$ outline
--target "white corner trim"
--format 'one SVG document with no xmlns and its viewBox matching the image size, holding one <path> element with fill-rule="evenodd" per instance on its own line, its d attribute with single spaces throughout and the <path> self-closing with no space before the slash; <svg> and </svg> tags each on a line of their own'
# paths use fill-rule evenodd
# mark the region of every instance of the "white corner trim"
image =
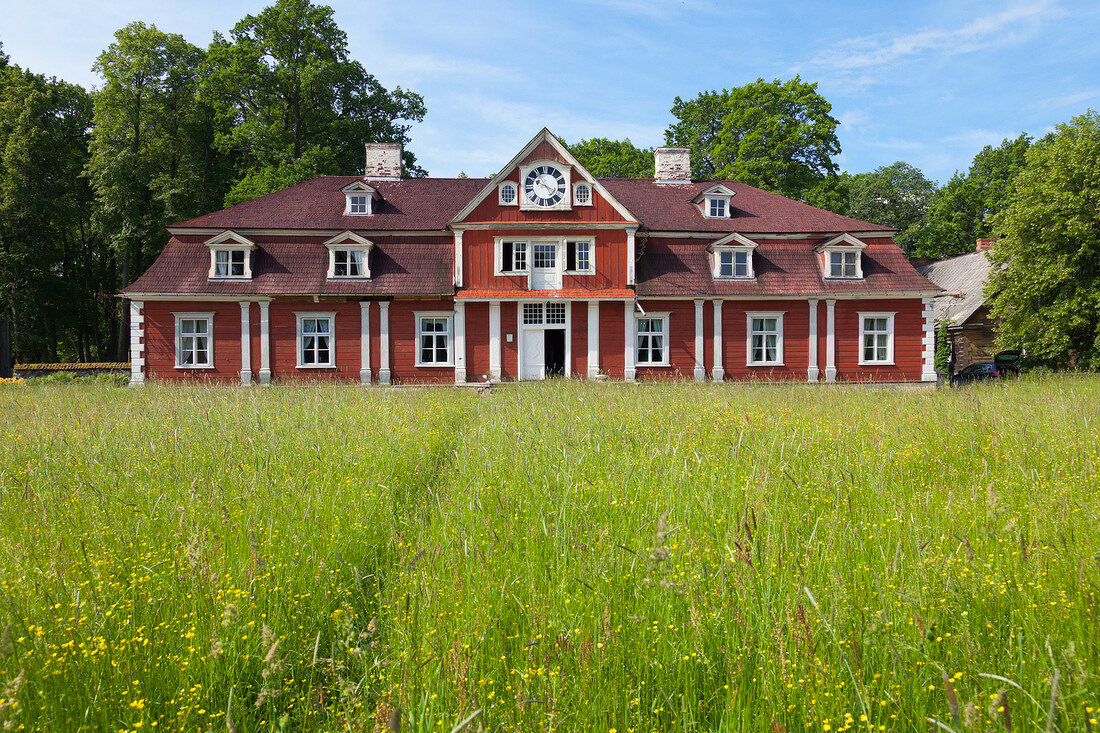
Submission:
<svg viewBox="0 0 1100 733">
<path fill-rule="evenodd" d="M 129 346 L 131 365 L 131 373 L 130 386 L 141 386 L 145 380 L 143 356 L 145 347 L 144 340 L 144 318 L 141 312 L 144 306 L 144 302 L 139 300 L 130 300 L 130 331 Z"/>
</svg>

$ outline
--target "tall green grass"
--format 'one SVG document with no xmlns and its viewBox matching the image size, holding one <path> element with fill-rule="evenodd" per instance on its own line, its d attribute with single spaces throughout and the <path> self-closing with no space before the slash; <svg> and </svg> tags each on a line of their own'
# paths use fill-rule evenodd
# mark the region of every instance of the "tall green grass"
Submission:
<svg viewBox="0 0 1100 733">
<path fill-rule="evenodd" d="M 261 389 L 151 386 L 135 391 L 96 385 L 4 385 L 0 398 L 0 724 L 15 729 L 199 730 L 386 730 L 400 721 L 402 731 L 493 730 L 699 731 L 892 730 L 1095 730 L 1099 714 L 1100 454 L 1100 378 L 1054 377 L 948 391 L 675 384 L 627 386 L 565 382 L 477 392 L 320 386 Z"/>
</svg>

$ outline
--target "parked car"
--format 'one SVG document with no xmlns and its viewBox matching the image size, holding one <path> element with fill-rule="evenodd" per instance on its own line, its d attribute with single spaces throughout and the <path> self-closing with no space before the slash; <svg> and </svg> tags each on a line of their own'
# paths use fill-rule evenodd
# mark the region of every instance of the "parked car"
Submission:
<svg viewBox="0 0 1100 733">
<path fill-rule="evenodd" d="M 956 386 L 978 381 L 1001 379 L 1019 376 L 1018 362 L 1022 356 L 1022 350 L 1008 350 L 996 353 L 993 361 L 973 363 L 951 377 L 951 385 Z"/>
</svg>

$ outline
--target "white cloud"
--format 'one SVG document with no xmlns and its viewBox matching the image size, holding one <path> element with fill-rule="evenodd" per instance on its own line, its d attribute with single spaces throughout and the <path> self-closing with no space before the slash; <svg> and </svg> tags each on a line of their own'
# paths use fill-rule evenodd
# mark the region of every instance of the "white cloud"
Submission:
<svg viewBox="0 0 1100 733">
<path fill-rule="evenodd" d="M 1044 100 L 1034 105 L 1037 108 L 1061 107 L 1078 105 L 1084 102 L 1100 97 L 1100 88 L 1096 88 L 1089 90 L 1085 90 L 1078 92 L 1050 98 Z"/>
</svg>

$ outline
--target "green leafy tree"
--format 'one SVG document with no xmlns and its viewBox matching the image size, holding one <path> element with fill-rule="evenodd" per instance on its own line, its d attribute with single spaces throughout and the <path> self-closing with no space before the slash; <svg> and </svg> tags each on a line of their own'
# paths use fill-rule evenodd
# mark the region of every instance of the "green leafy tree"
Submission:
<svg viewBox="0 0 1100 733">
<path fill-rule="evenodd" d="M 800 198 L 803 202 L 813 206 L 847 216 L 851 205 L 851 184 L 852 176 L 844 171 L 836 175 L 829 175 L 823 178 L 817 179 L 803 191 Z"/>
<path fill-rule="evenodd" d="M 605 138 L 591 138 L 567 146 L 570 151 L 591 174 L 598 178 L 652 178 L 654 174 L 653 148 L 638 148 L 628 139 L 619 141 Z"/>
<path fill-rule="evenodd" d="M 217 138 L 220 150 L 240 155 L 243 170 L 225 199 L 227 205 L 277 190 L 322 174 L 342 174 L 362 168 L 363 142 L 400 142 L 407 145 L 410 122 L 422 121 L 425 110 L 421 96 L 398 87 L 389 92 L 356 61 L 348 57 L 346 34 L 336 25 L 331 7 L 313 4 L 307 0 L 280 0 L 256 15 L 248 15 L 233 28 L 228 39 L 217 35 L 210 48 L 203 97 L 219 108 L 226 125 Z M 405 151 L 404 164 L 406 175 L 424 175 L 411 152 Z"/>
<path fill-rule="evenodd" d="M 944 186 L 937 191 L 930 201 L 927 226 L 917 233 L 914 244 L 916 254 L 927 257 L 946 258 L 974 251 L 977 238 L 991 236 L 993 232 L 991 218 L 1004 209 L 1007 204 L 1017 175 L 1025 166 L 1027 152 L 1031 145 L 1031 138 L 1022 134 L 1013 140 L 1006 139 L 998 147 L 986 146 L 974 158 L 968 172 L 964 175 L 957 172 Z"/>
<path fill-rule="evenodd" d="M 935 184 L 924 176 L 919 169 L 899 160 L 892 165 L 880 167 L 873 172 L 851 175 L 848 182 L 850 200 L 847 215 L 857 219 L 892 227 L 899 231 L 894 240 L 906 253 L 912 250 L 914 240 L 925 224 L 929 203 L 936 190 Z"/>
<path fill-rule="evenodd" d="M 986 288 L 992 314 L 999 324 L 998 339 L 1004 347 L 1026 347 L 1029 362 L 1055 367 L 1100 368 L 1100 115 L 1091 111 L 1057 127 L 1053 134 L 1031 147 L 1026 154 L 1026 166 L 1015 175 L 1015 186 L 1004 211 L 992 217 L 992 228 L 1002 238 L 991 254 L 994 269 Z"/>
<path fill-rule="evenodd" d="M 666 130 L 666 143 L 692 148 L 692 171 L 695 179 L 730 178 L 796 198 L 817 182 L 837 173 L 837 167 L 832 159 L 841 149 L 835 132 L 839 122 L 831 116 L 831 106 L 817 91 L 817 83 L 806 83 L 796 76 L 793 80 L 767 82 L 762 79 L 744 86 L 720 92 L 705 92 L 688 102 L 676 97 L 671 113 L 679 120 Z"/>
</svg>

